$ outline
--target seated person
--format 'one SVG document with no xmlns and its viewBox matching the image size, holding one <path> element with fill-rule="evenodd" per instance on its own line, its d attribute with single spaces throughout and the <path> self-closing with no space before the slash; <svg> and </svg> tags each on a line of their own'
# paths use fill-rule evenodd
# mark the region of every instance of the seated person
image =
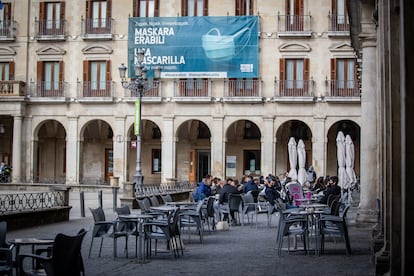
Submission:
<svg viewBox="0 0 414 276">
<path fill-rule="evenodd" d="M 338 177 L 336 176 L 331 176 L 329 180 L 328 185 L 326 189 L 323 193 L 323 197 L 319 200 L 319 203 L 323 204 L 327 204 L 327 202 L 329 195 L 341 195 L 341 188 L 337 185 L 338 181 Z"/>
<path fill-rule="evenodd" d="M 238 180 L 232 180 L 227 183 L 220 189 L 219 194 L 219 199 L 220 209 L 224 210 L 228 210 L 228 204 L 229 194 L 237 194 L 241 192 L 237 189 L 238 184 Z M 232 224 L 237 224 L 237 222 L 234 215 L 234 211 L 230 211 L 230 213 Z M 225 212 L 224 215 L 223 220 L 228 220 L 228 212 Z"/>
<path fill-rule="evenodd" d="M 265 195 L 269 203 L 272 207 L 272 213 L 276 211 L 276 210 L 274 207 L 278 200 L 279 203 L 283 202 L 284 206 L 282 206 L 282 209 L 293 208 L 295 208 L 296 207 L 288 204 L 287 204 L 282 200 L 280 200 L 281 198 L 280 192 L 277 189 L 276 183 L 276 179 L 272 178 L 271 178 L 264 182 L 268 184 L 267 185 L 265 189 Z"/>
<path fill-rule="evenodd" d="M 318 192 L 323 191 L 326 189 L 324 179 L 322 176 L 318 178 L 315 185 L 311 188 L 311 192 L 312 191 L 316 193 L 320 193 Z"/>
<path fill-rule="evenodd" d="M 196 191 L 193 195 L 194 201 L 199 202 L 197 201 L 204 200 L 204 198 L 209 198 L 207 197 L 211 196 L 211 187 L 210 189 L 211 183 L 211 178 L 210 176 L 206 176 L 203 180 L 204 181 L 200 182 L 198 187 Z"/>
</svg>

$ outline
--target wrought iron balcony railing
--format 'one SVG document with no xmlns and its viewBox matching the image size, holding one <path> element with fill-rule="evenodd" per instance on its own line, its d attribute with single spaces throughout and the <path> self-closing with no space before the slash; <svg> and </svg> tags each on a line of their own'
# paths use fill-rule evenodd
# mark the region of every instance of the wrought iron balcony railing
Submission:
<svg viewBox="0 0 414 276">
<path fill-rule="evenodd" d="M 300 36 L 311 36 L 311 27 L 312 17 L 309 15 L 282 15 L 278 14 L 278 36 L 287 36 L 291 35 Z"/>
<path fill-rule="evenodd" d="M 341 15 L 330 14 L 328 15 L 329 21 L 329 27 L 328 31 L 331 32 L 349 32 L 350 28 L 349 21 L 348 17 Z"/>
<path fill-rule="evenodd" d="M 187 79 L 185 80 L 177 80 L 175 83 L 175 91 L 174 96 L 177 97 L 210 97 L 211 93 L 211 88 L 210 81 L 206 79 Z"/>
<path fill-rule="evenodd" d="M 328 91 L 327 96 L 334 97 L 360 97 L 360 93 L 359 89 L 358 82 L 357 80 L 327 80 L 327 85 Z"/>
<path fill-rule="evenodd" d="M 225 85 L 225 91 L 224 96 L 227 97 L 261 97 L 261 81 L 257 79 L 231 79 L 227 81 L 227 85 Z"/>
<path fill-rule="evenodd" d="M 0 41 L 14 41 L 16 37 L 16 22 L 12 20 L 0 20 Z"/>
<path fill-rule="evenodd" d="M 48 20 L 44 19 L 46 20 L 35 20 L 36 28 L 36 36 L 37 40 L 65 40 L 66 38 L 66 20 L 62 19 Z"/>
<path fill-rule="evenodd" d="M 62 81 L 50 82 L 45 81 L 41 81 L 33 84 L 33 88 L 31 95 L 33 97 L 66 97 L 65 93 L 67 84 L 66 83 Z"/>
<path fill-rule="evenodd" d="M 81 85 L 81 93 L 79 94 L 80 98 L 101 97 L 113 97 L 114 85 L 112 81 L 102 81 L 98 82 L 94 81 L 87 81 L 80 83 Z"/>
<path fill-rule="evenodd" d="M 82 37 L 85 39 L 112 39 L 114 20 L 111 18 L 85 18 L 87 19 L 82 19 Z"/>
<path fill-rule="evenodd" d="M 275 89 L 276 93 L 275 93 L 277 97 L 313 97 L 313 85 L 314 81 L 312 80 L 278 80 L 280 81 L 275 81 Z"/>
</svg>

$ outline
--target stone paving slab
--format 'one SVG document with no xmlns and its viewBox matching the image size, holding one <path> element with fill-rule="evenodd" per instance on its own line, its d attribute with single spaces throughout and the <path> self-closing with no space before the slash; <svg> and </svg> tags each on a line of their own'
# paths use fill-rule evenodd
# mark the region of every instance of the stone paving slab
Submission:
<svg viewBox="0 0 414 276">
<path fill-rule="evenodd" d="M 336 237 L 336 243 L 330 241 L 325 243 L 325 254 L 318 256 L 314 254 L 307 255 L 300 251 L 290 253 L 283 251 L 282 256 L 278 256 L 276 250 L 276 238 L 278 219 L 276 213 L 272 219 L 272 226 L 268 227 L 265 215 L 260 215 L 258 227 L 254 225 L 234 226 L 228 231 L 219 231 L 205 234 L 203 244 L 199 244 L 197 236 L 191 235 L 189 240 L 187 234 L 183 232 L 182 236 L 185 246 L 184 256 L 178 259 L 173 259 L 170 254 L 159 254 L 155 256 L 147 263 L 141 264 L 134 258 L 135 248 L 135 241 L 131 238 L 129 244 L 129 259 L 125 258 L 123 251 L 123 238 L 118 241 L 118 258 L 114 259 L 112 255 L 112 239 L 104 240 L 102 256 L 98 258 L 98 239 L 95 240 L 91 258 L 87 258 L 91 237 L 90 233 L 93 220 L 87 207 L 98 207 L 96 194 L 85 195 L 86 218 L 81 217 L 75 201 L 70 204 L 74 205 L 70 221 L 9 232 L 7 238 L 26 237 L 53 237 L 58 233 L 75 234 L 79 229 L 84 228 L 90 230 L 84 240 L 82 249 L 87 275 L 217 275 L 305 275 L 375 275 L 370 248 L 370 242 L 369 237 L 370 225 L 356 225 L 355 221 L 356 207 L 351 208 L 348 214 L 350 240 L 353 253 L 347 257 L 345 253 L 345 246 L 342 240 Z M 109 219 L 115 218 L 115 214 L 112 210 L 112 193 L 104 193 L 104 209 Z M 72 200 L 77 199 L 74 194 Z"/>
</svg>

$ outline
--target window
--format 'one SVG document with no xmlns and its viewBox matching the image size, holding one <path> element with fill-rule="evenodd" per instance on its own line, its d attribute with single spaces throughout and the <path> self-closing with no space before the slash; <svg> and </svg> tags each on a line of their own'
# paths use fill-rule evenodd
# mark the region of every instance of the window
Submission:
<svg viewBox="0 0 414 276">
<path fill-rule="evenodd" d="M 0 65 L 0 81 L 5 81 L 14 80 L 14 62 L 1 62 Z"/>
<path fill-rule="evenodd" d="M 307 96 L 309 92 L 308 86 L 309 76 L 309 59 L 280 59 L 280 96 Z"/>
<path fill-rule="evenodd" d="M 349 20 L 346 7 L 346 0 L 332 0 L 332 15 L 331 22 L 332 30 L 335 31 L 348 31 L 349 29 Z"/>
<path fill-rule="evenodd" d="M 152 173 L 161 173 L 161 149 L 152 149 Z"/>
<path fill-rule="evenodd" d="M 207 16 L 208 14 L 208 0 L 182 0 L 182 16 Z"/>
<path fill-rule="evenodd" d="M 236 0 L 236 9 L 235 14 L 236 16 L 253 15 L 253 0 Z"/>
<path fill-rule="evenodd" d="M 159 0 L 134 0 L 133 3 L 133 16 L 136 17 L 158 17 L 159 15 Z"/>
<path fill-rule="evenodd" d="M 260 162 L 261 157 L 260 152 L 260 150 L 244 150 L 243 152 L 244 158 L 244 162 L 243 166 L 244 170 L 244 174 L 247 175 L 253 174 L 254 175 L 260 175 L 260 167 L 261 169 Z"/>
<path fill-rule="evenodd" d="M 286 0 L 286 31 L 303 31 L 304 29 L 304 1 L 302 0 Z"/>
<path fill-rule="evenodd" d="M 86 23 L 86 32 L 95 34 L 106 33 L 111 33 L 111 0 L 103 1 L 96 1 L 88 0 L 86 3 L 86 12 L 87 16 Z"/>
<path fill-rule="evenodd" d="M 12 19 L 11 21 L 12 16 L 11 3 L 3 3 L 3 7 L 4 8 L 0 9 L 0 36 L 4 36 L 8 37 L 10 34 L 12 23 Z"/>
<path fill-rule="evenodd" d="M 107 97 L 111 96 L 111 87 L 110 82 L 111 78 L 110 65 L 110 61 L 109 60 L 105 61 L 84 61 L 84 90 L 83 97 Z"/>
<path fill-rule="evenodd" d="M 39 61 L 37 65 L 37 96 L 42 97 L 60 97 L 64 96 L 63 93 L 63 61 Z"/>
<path fill-rule="evenodd" d="M 339 59 L 331 59 L 331 96 L 358 96 L 358 86 L 356 80 L 356 62 L 354 58 L 343 58 Z"/>
<path fill-rule="evenodd" d="M 63 22 L 65 10 L 65 2 L 41 2 L 39 12 L 39 22 L 38 31 L 40 35 L 63 35 L 64 33 Z"/>
</svg>

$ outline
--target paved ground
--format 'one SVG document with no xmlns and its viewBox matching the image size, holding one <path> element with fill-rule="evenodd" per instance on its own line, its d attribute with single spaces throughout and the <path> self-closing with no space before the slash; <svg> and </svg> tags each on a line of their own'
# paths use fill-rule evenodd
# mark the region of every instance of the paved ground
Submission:
<svg viewBox="0 0 414 276">
<path fill-rule="evenodd" d="M 154 257 L 147 263 L 143 264 L 138 262 L 134 257 L 134 243 L 131 238 L 129 249 L 130 258 L 126 259 L 122 251 L 123 243 L 120 239 L 117 259 L 112 259 L 112 240 L 105 240 L 102 257 L 98 258 L 98 240 L 95 241 L 91 259 L 87 258 L 91 237 L 89 232 L 85 237 L 82 250 L 86 269 L 86 275 L 90 276 L 97 275 L 215 275 L 297 275 L 375 275 L 370 249 L 369 233 L 370 225 L 356 225 L 355 220 L 356 208 L 352 207 L 348 214 L 351 245 L 353 254 L 347 257 L 345 253 L 345 245 L 340 239 L 336 239 L 336 244 L 332 241 L 326 243 L 325 254 L 320 256 L 306 255 L 301 251 L 288 253 L 284 251 L 280 257 L 276 253 L 276 238 L 278 217 L 274 214 L 271 227 L 267 226 L 265 215 L 260 216 L 258 227 L 250 225 L 232 227 L 229 231 L 206 233 L 203 244 L 199 243 L 196 236 L 192 235 L 190 241 L 187 234 L 182 234 L 185 245 L 184 256 L 178 259 L 172 259 L 170 254 L 160 254 Z M 90 230 L 93 220 L 87 207 L 98 207 L 98 193 L 85 193 L 86 218 L 80 217 L 79 198 L 79 192 L 71 192 L 71 203 L 74 207 L 71 212 L 71 218 L 69 222 L 60 223 L 9 232 L 7 238 L 10 239 L 18 237 L 53 237 L 58 233 L 75 234 L 79 229 L 84 228 Z M 108 219 L 115 218 L 112 202 L 112 193 L 106 192 L 103 195 L 103 205 Z"/>
</svg>

